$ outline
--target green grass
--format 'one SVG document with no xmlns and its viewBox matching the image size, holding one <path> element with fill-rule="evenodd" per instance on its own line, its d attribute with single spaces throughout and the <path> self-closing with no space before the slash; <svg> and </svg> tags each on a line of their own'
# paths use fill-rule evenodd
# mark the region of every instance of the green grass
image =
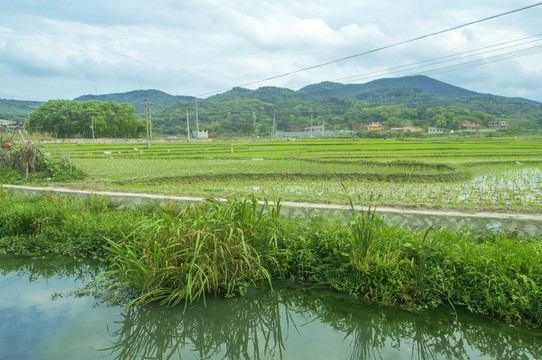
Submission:
<svg viewBox="0 0 542 360">
<path fill-rule="evenodd" d="M 173 203 L 161 208 L 155 206 L 134 210 L 122 210 L 103 199 L 72 200 L 47 194 L 37 197 L 21 197 L 0 191 L 0 254 L 60 254 L 75 257 L 93 257 L 109 263 L 112 268 L 104 275 L 111 281 L 135 291 L 131 305 L 155 302 L 166 305 L 192 302 L 214 293 L 230 296 L 244 293 L 248 287 L 276 279 L 286 279 L 303 283 L 327 286 L 371 302 L 417 309 L 440 306 L 465 307 L 474 312 L 515 324 L 542 326 L 542 239 L 527 239 L 505 234 L 497 234 L 482 238 L 446 230 L 415 231 L 389 226 L 371 212 L 359 213 L 354 211 L 350 219 L 282 219 L 279 206 L 259 205 L 256 198 L 232 198 L 224 202 L 210 198 L 200 203 L 181 207 Z"/>
<path fill-rule="evenodd" d="M 110 240 L 106 248 L 114 254 L 114 269 L 105 274 L 114 278 L 120 278 L 123 282 L 135 287 L 141 293 L 132 303 L 137 304 L 151 302 L 158 302 L 164 305 L 174 305 L 180 302 L 189 303 L 205 297 L 206 293 L 222 293 L 226 296 L 232 296 L 237 293 L 244 294 L 249 286 L 264 281 L 272 281 L 264 263 L 269 257 L 269 252 L 276 248 L 276 237 L 282 222 L 278 220 L 279 212 L 267 206 L 261 208 L 256 198 L 248 200 L 231 200 L 224 203 L 210 198 L 197 205 L 185 207 L 179 210 L 175 208 L 165 208 L 162 215 L 142 224 L 128 235 L 120 243 Z"/>
</svg>

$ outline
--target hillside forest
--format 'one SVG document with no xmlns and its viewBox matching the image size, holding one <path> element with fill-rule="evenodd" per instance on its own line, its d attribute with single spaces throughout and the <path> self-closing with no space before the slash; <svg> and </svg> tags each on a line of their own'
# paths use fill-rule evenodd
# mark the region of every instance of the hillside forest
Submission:
<svg viewBox="0 0 542 360">
<path fill-rule="evenodd" d="M 532 131 L 542 128 L 542 104 L 525 99 L 503 97 L 469 91 L 423 76 L 416 76 L 396 79 L 385 79 L 365 84 L 352 84 L 348 85 L 328 82 L 310 85 L 297 91 L 276 87 L 263 87 L 253 90 L 238 88 L 204 99 L 197 99 L 186 96 L 173 96 L 157 90 L 143 90 L 117 94 L 81 96 L 75 100 L 51 100 L 35 108 L 30 115 L 26 127 L 31 132 L 47 132 L 60 137 L 91 137 L 91 119 L 97 137 L 130 137 L 145 136 L 145 102 L 154 134 L 183 136 L 187 134 L 187 116 L 190 123 L 190 129 L 209 130 L 209 135 L 221 137 L 257 135 L 261 137 L 270 136 L 274 129 L 289 131 L 295 127 L 325 125 L 327 130 L 352 130 L 352 124 L 379 122 L 386 129 L 405 127 L 420 127 L 426 131 L 429 126 L 441 127 L 448 130 L 460 130 L 463 123 L 474 123 L 486 127 L 490 120 L 508 120 L 510 131 Z"/>
</svg>

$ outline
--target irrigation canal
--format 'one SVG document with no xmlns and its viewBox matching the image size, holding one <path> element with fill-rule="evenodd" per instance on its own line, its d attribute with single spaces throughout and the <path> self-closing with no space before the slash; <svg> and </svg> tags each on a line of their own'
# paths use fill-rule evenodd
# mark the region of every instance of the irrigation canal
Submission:
<svg viewBox="0 0 542 360">
<path fill-rule="evenodd" d="M 458 309 L 445 307 L 413 313 L 396 308 L 367 304 L 350 296 L 319 287 L 303 287 L 287 282 L 274 282 L 272 291 L 266 287 L 249 289 L 247 296 L 230 298 L 208 296 L 205 304 L 201 301 L 187 307 L 162 308 L 150 306 L 136 307 L 126 310 L 119 306 L 107 306 L 103 300 L 90 295 L 76 296 L 70 293 L 95 278 L 103 269 L 96 263 L 59 257 L 30 258 L 0 255 L 0 360 L 37 359 L 242 359 L 534 359 L 542 359 L 542 330 L 518 328 Z M 499 229 L 520 231 L 524 234 L 538 236 L 542 233 L 542 216 L 511 214 L 472 214 L 379 208 L 377 214 L 397 225 L 426 227 L 432 225 L 454 228 L 465 226 L 476 232 L 494 231 Z M 68 196 L 106 196 L 125 206 L 137 206 L 144 203 L 168 201 L 197 202 L 200 198 L 88 191 L 42 187 L 3 185 L 4 189 L 25 194 L 37 194 L 46 191 Z M 307 217 L 319 213 L 328 216 L 346 216 L 350 208 L 341 206 L 284 202 L 282 210 L 285 215 Z"/>
<path fill-rule="evenodd" d="M 524 236 L 537 237 L 542 233 L 542 215 L 491 213 L 466 213 L 454 211 L 441 211 L 386 208 L 376 208 L 376 215 L 383 217 L 385 221 L 391 225 L 416 229 L 426 229 L 432 226 L 458 231 L 465 229 L 474 234 L 481 235 L 497 231 L 503 231 L 507 233 L 516 232 Z M 36 187 L 13 185 L 0 185 L 6 190 L 27 194 L 38 194 L 49 191 L 59 195 L 80 196 L 102 196 L 110 198 L 112 202 L 126 206 L 135 207 L 149 202 L 156 203 L 171 201 L 176 201 L 180 203 L 194 203 L 202 200 L 202 197 L 191 197 L 133 193 L 79 190 L 51 187 Z M 281 202 L 282 208 L 281 214 L 291 218 L 299 217 L 304 218 L 309 218 L 318 214 L 330 217 L 346 218 L 350 212 L 350 206 L 291 202 Z M 355 209 L 367 211 L 367 207 L 359 206 Z"/>
<path fill-rule="evenodd" d="M 37 258 L 0 256 L 0 359 L 12 360 L 27 359 L 252 359 L 542 359 L 542 331 L 518 328 L 448 307 L 414 313 L 395 308 L 364 304 L 360 300 L 322 288 L 307 288 L 285 282 L 273 283 L 274 293 L 267 288 L 251 288 L 246 296 L 227 299 L 209 296 L 205 307 L 202 301 L 188 307 L 159 308 L 150 306 L 135 307 L 127 311 L 118 306 L 109 306 L 91 296 L 65 295 L 70 291 L 82 286 L 84 281 L 92 280 L 101 270 L 99 264 L 58 257 Z M 52 296 L 59 293 L 65 296 Z"/>
</svg>

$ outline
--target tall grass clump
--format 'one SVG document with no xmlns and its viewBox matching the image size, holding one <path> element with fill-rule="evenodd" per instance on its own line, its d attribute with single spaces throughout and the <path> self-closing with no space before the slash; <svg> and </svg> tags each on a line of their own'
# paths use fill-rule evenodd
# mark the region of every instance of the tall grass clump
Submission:
<svg viewBox="0 0 542 360">
<path fill-rule="evenodd" d="M 456 275 L 457 281 L 454 293 L 454 301 L 459 304 L 464 305 L 473 312 L 500 318 L 512 323 L 527 323 L 542 324 L 542 244 L 540 239 L 534 240 L 509 237 L 499 234 L 473 246 L 469 246 L 467 242 L 460 243 L 462 255 L 458 262 Z"/>
<path fill-rule="evenodd" d="M 114 255 L 114 269 L 105 274 L 135 287 L 140 295 L 131 304 L 155 302 L 165 305 L 173 305 L 183 302 L 187 304 L 202 298 L 208 293 L 222 294 L 229 296 L 244 294 L 249 286 L 271 280 L 271 274 L 264 265 L 273 266 L 273 254 L 279 245 L 277 235 L 283 231 L 279 220 L 280 206 L 273 208 L 266 202 L 262 207 L 256 198 L 249 199 L 231 199 L 225 202 L 209 198 L 199 204 L 189 205 L 177 210 L 173 207 L 163 208 L 163 214 L 150 219 L 124 238 L 120 244 L 110 240 L 107 247 Z"/>
</svg>

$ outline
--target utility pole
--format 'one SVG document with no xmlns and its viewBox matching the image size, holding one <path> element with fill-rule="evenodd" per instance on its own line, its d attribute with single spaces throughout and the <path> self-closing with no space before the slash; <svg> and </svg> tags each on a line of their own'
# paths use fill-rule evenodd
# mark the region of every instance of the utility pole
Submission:
<svg viewBox="0 0 542 360">
<path fill-rule="evenodd" d="M 189 119 L 189 114 L 188 109 L 187 107 L 186 113 L 187 113 L 186 117 L 187 121 L 187 134 L 188 142 L 192 141 L 191 140 L 190 134 Z"/>
<path fill-rule="evenodd" d="M 198 105 L 197 98 L 195 99 L 196 113 L 196 132 L 197 130 L 199 134 L 199 127 L 198 110 Z"/>
<path fill-rule="evenodd" d="M 151 108 L 152 102 L 149 102 L 149 135 L 151 142 L 152 140 L 152 112 Z"/>
<path fill-rule="evenodd" d="M 94 117 L 91 117 L 91 126 L 90 126 L 92 133 L 92 138 L 95 139 L 94 124 Z"/>
<path fill-rule="evenodd" d="M 311 132 L 310 136 L 312 139 L 313 133 L 313 125 L 312 112 L 310 116 Z"/>
<path fill-rule="evenodd" d="M 256 135 L 256 114 L 257 113 L 253 112 L 253 127 L 254 135 Z"/>
<path fill-rule="evenodd" d="M 272 137 L 275 138 L 276 136 L 276 126 L 275 113 L 274 111 L 273 118 L 273 122 L 272 133 Z"/>
<path fill-rule="evenodd" d="M 148 149 L 150 148 L 149 131 L 149 125 L 148 108 L 148 104 L 146 100 L 145 103 L 145 110 L 146 128 L 147 148 Z"/>
</svg>

